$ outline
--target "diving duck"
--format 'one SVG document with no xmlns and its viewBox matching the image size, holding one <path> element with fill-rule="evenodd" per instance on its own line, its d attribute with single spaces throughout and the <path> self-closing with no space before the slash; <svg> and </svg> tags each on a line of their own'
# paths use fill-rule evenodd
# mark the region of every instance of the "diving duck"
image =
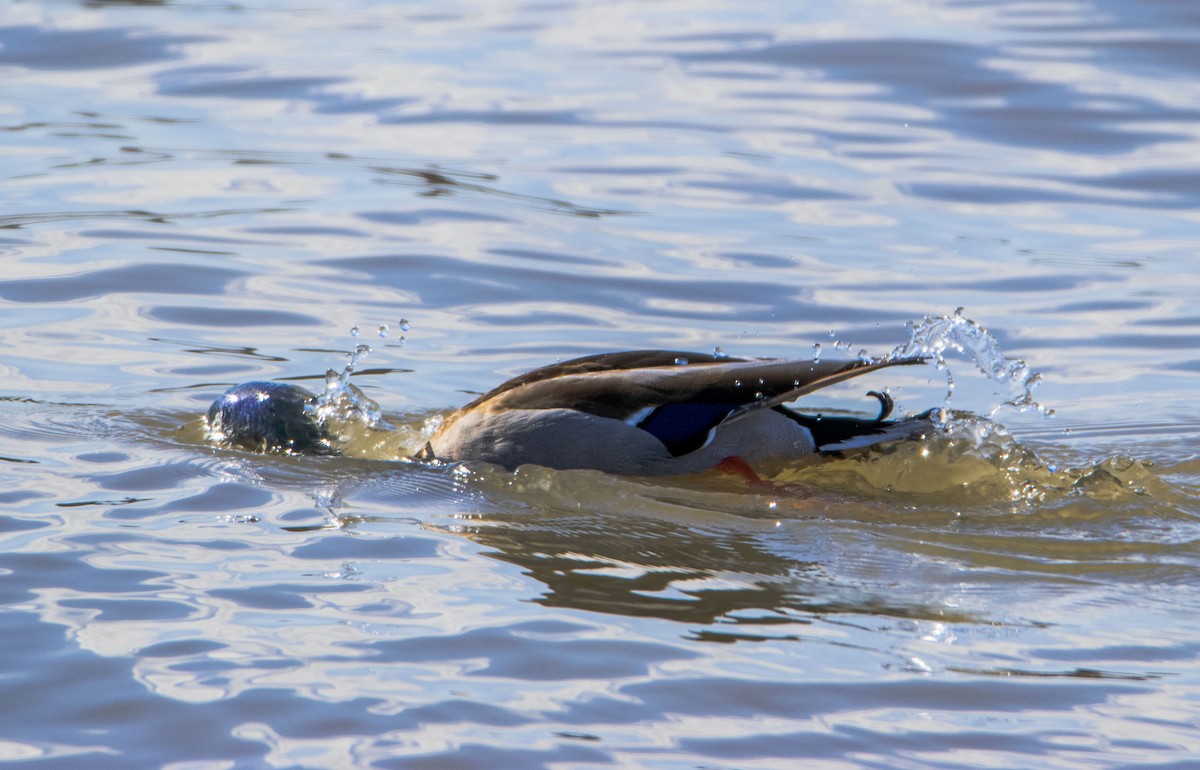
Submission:
<svg viewBox="0 0 1200 770">
<path fill-rule="evenodd" d="M 509 380 L 448 416 L 414 459 L 429 461 L 484 461 L 511 469 L 528 463 L 558 469 L 593 469 L 620 475 L 659 476 L 704 472 L 733 457 L 746 463 L 797 458 L 817 452 L 830 452 L 920 436 L 930 428 L 929 414 L 888 421 L 894 403 L 884 392 L 868 391 L 880 404 L 879 415 L 869 418 L 806 416 L 785 404 L 817 390 L 885 367 L 922 363 L 919 356 L 874 362 L 822 360 L 749 359 L 670 351 L 630 351 L 587 356 L 543 367 Z M 216 400 L 206 415 L 211 435 L 230 445 L 305 453 L 331 453 L 331 443 L 311 415 L 315 396 L 297 385 L 252 382 L 233 387 Z"/>
</svg>

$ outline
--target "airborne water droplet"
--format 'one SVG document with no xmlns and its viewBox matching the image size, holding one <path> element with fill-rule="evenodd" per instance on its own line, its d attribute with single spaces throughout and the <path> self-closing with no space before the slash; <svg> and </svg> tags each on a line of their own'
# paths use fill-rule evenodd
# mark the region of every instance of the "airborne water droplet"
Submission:
<svg viewBox="0 0 1200 770">
<path fill-rule="evenodd" d="M 401 318 L 398 322 L 399 329 L 403 332 L 407 332 L 411 330 L 411 325 L 407 318 Z"/>
<path fill-rule="evenodd" d="M 349 334 L 353 337 L 358 337 L 360 332 L 359 326 L 355 325 L 350 327 Z"/>
<path fill-rule="evenodd" d="M 1033 399 L 1033 391 L 1041 379 L 1041 375 L 1032 371 L 1024 361 L 1008 357 L 1001 348 L 998 340 L 981 325 L 965 316 L 964 311 L 960 306 L 951 316 L 927 317 L 920 323 L 909 322 L 906 326 L 910 337 L 908 342 L 896 348 L 884 359 L 889 361 L 918 356 L 931 360 L 938 369 L 946 373 L 947 387 L 946 401 L 950 400 L 955 388 L 955 382 L 945 358 L 947 350 L 961 354 L 991 380 L 1005 389 L 993 413 L 1002 406 L 1012 406 L 1020 410 L 1033 409 L 1045 415 L 1050 411 Z"/>
<path fill-rule="evenodd" d="M 369 429 L 385 430 L 390 428 L 382 418 L 382 411 L 377 404 L 349 381 L 351 376 L 363 359 L 372 352 L 370 345 L 360 343 L 351 351 L 346 354 L 348 360 L 340 372 L 333 369 L 327 370 L 325 377 L 325 389 L 307 411 L 328 430 L 335 441 L 345 442 L 350 440 L 350 435 L 343 432 L 350 423 L 358 423 Z"/>
<path fill-rule="evenodd" d="M 380 338 L 387 338 L 390 333 L 390 329 L 387 323 L 381 324 L 378 328 L 377 333 Z"/>
<path fill-rule="evenodd" d="M 677 357 L 674 361 L 675 364 L 681 366 L 686 366 L 689 362 L 687 358 L 683 357 Z"/>
</svg>

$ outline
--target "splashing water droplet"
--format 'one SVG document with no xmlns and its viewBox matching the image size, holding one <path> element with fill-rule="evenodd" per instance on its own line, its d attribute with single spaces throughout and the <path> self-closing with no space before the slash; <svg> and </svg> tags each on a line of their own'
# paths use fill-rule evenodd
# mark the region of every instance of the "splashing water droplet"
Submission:
<svg viewBox="0 0 1200 770">
<path fill-rule="evenodd" d="M 1053 411 L 1035 401 L 1032 394 L 1042 378 L 1040 374 L 1032 371 L 1023 360 L 1008 357 L 1001 348 L 997 339 L 977 322 L 965 317 L 964 310 L 960 306 L 952 315 L 938 317 L 926 316 L 922 322 L 906 324 L 910 337 L 908 342 L 896 348 L 882 360 L 892 360 L 917 356 L 932 359 L 939 370 L 946 372 L 947 384 L 946 401 L 950 400 L 956 384 L 945 359 L 946 350 L 959 353 L 971 360 L 982 373 L 1005 389 L 1003 402 L 991 411 L 993 415 L 1003 405 L 1013 406 L 1022 411 L 1032 409 L 1046 416 L 1053 416 Z"/>
<path fill-rule="evenodd" d="M 348 361 L 340 372 L 333 369 L 327 370 L 325 377 L 325 388 L 308 410 L 317 421 L 331 427 L 336 433 L 339 426 L 352 421 L 360 422 L 370 427 L 388 427 L 382 421 L 382 411 L 379 406 L 349 382 L 350 377 L 364 358 L 373 351 L 368 344 L 357 344 L 353 351 L 346 354 Z"/>
<path fill-rule="evenodd" d="M 820 363 L 822 351 L 822 347 L 820 343 L 813 343 L 812 363 L 816 364 Z"/>
<path fill-rule="evenodd" d="M 687 358 L 683 357 L 677 357 L 674 361 L 675 364 L 681 366 L 686 366 L 689 362 Z"/>
<path fill-rule="evenodd" d="M 728 358 L 729 356 L 723 350 L 720 346 L 714 346 L 712 354 L 714 358 Z"/>
<path fill-rule="evenodd" d="M 379 325 L 377 332 L 378 336 L 382 339 L 386 339 L 390 333 L 390 328 L 387 323 Z"/>
<path fill-rule="evenodd" d="M 411 327 L 410 322 L 405 318 L 400 318 L 397 324 L 401 332 L 406 332 L 410 331 Z"/>
<path fill-rule="evenodd" d="M 350 327 L 349 334 L 353 337 L 358 337 L 360 332 L 359 326 L 355 325 Z"/>
</svg>

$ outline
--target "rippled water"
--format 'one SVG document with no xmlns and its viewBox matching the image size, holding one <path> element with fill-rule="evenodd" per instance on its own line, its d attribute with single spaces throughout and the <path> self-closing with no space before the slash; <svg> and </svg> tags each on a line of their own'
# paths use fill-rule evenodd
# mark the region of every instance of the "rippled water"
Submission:
<svg viewBox="0 0 1200 770">
<path fill-rule="evenodd" d="M 36 768 L 1128 768 L 1194 768 L 1200 755 L 1200 420 L 1194 410 L 1200 366 L 1200 12 L 1191 1 L 729 3 L 719 2 L 393 3 L 358 0 L 332 7 L 271 3 L 2 2 L 0 21 L 0 373 L 0 629 L 0 761 Z M 908 340 L 907 324 L 962 308 L 1043 378 L 1035 398 L 1056 416 L 999 405 L 1012 395 L 951 350 L 944 369 L 877 373 L 867 387 L 889 387 L 902 412 L 945 406 L 948 430 L 930 439 L 781 468 L 768 489 L 720 476 L 648 481 L 581 472 L 436 467 L 357 456 L 306 458 L 241 453 L 205 445 L 195 420 L 228 384 L 275 377 L 318 389 L 357 344 L 372 347 L 351 380 L 381 406 L 400 441 L 503 378 L 554 360 L 606 350 L 662 347 L 750 356 L 883 356 Z M 863 381 L 812 398 L 822 408 L 865 409 Z"/>
</svg>

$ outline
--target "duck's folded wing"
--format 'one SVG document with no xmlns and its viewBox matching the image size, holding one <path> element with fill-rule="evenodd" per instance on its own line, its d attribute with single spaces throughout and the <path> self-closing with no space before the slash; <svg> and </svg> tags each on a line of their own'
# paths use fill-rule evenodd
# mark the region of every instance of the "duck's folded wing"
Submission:
<svg viewBox="0 0 1200 770">
<path fill-rule="evenodd" d="M 503 393 L 536 383 L 553 380 L 560 381 L 571 376 L 621 372 L 659 368 L 675 369 L 694 363 L 700 365 L 739 363 L 747 362 L 748 359 L 721 357 L 701 353 L 660 350 L 638 350 L 595 354 L 560 362 L 535 369 L 507 380 L 478 399 L 466 408 L 496 398 Z M 561 391 L 566 393 L 570 388 Z"/>
<path fill-rule="evenodd" d="M 805 395 L 861 375 L 884 368 L 900 365 L 912 365 L 925 363 L 926 359 L 919 357 L 910 357 L 872 362 L 853 361 L 829 362 L 830 369 L 823 369 L 821 364 L 813 365 L 808 378 L 797 378 L 792 388 L 769 393 L 763 391 L 762 396 L 741 405 L 734 410 L 725 418 L 726 422 L 737 419 L 757 409 L 770 408 L 793 401 Z"/>
<path fill-rule="evenodd" d="M 712 429 L 722 423 L 738 419 L 753 411 L 782 404 L 824 387 L 888 366 L 920 363 L 919 358 L 867 363 L 859 361 L 761 360 L 715 359 L 677 364 L 673 361 L 688 354 L 660 353 L 672 357 L 670 365 L 596 369 L 506 383 L 480 400 L 488 410 L 527 409 L 571 409 L 636 425 L 660 439 L 675 456 L 701 447 Z M 592 359 L 580 359 L 586 366 L 598 363 Z M 641 352 L 616 356 L 645 355 Z"/>
<path fill-rule="evenodd" d="M 905 358 L 877 362 L 788 360 L 778 359 L 736 360 L 720 359 L 708 362 L 608 369 L 575 373 L 565 368 L 555 375 L 531 378 L 527 375 L 508 381 L 479 400 L 495 402 L 495 407 L 531 409 L 572 408 L 602 416 L 625 419 L 646 408 L 681 402 L 706 402 L 765 408 L 788 402 L 819 389 L 885 367 L 922 363 L 922 358 Z M 529 374 L 547 372 L 551 366 Z"/>
</svg>

